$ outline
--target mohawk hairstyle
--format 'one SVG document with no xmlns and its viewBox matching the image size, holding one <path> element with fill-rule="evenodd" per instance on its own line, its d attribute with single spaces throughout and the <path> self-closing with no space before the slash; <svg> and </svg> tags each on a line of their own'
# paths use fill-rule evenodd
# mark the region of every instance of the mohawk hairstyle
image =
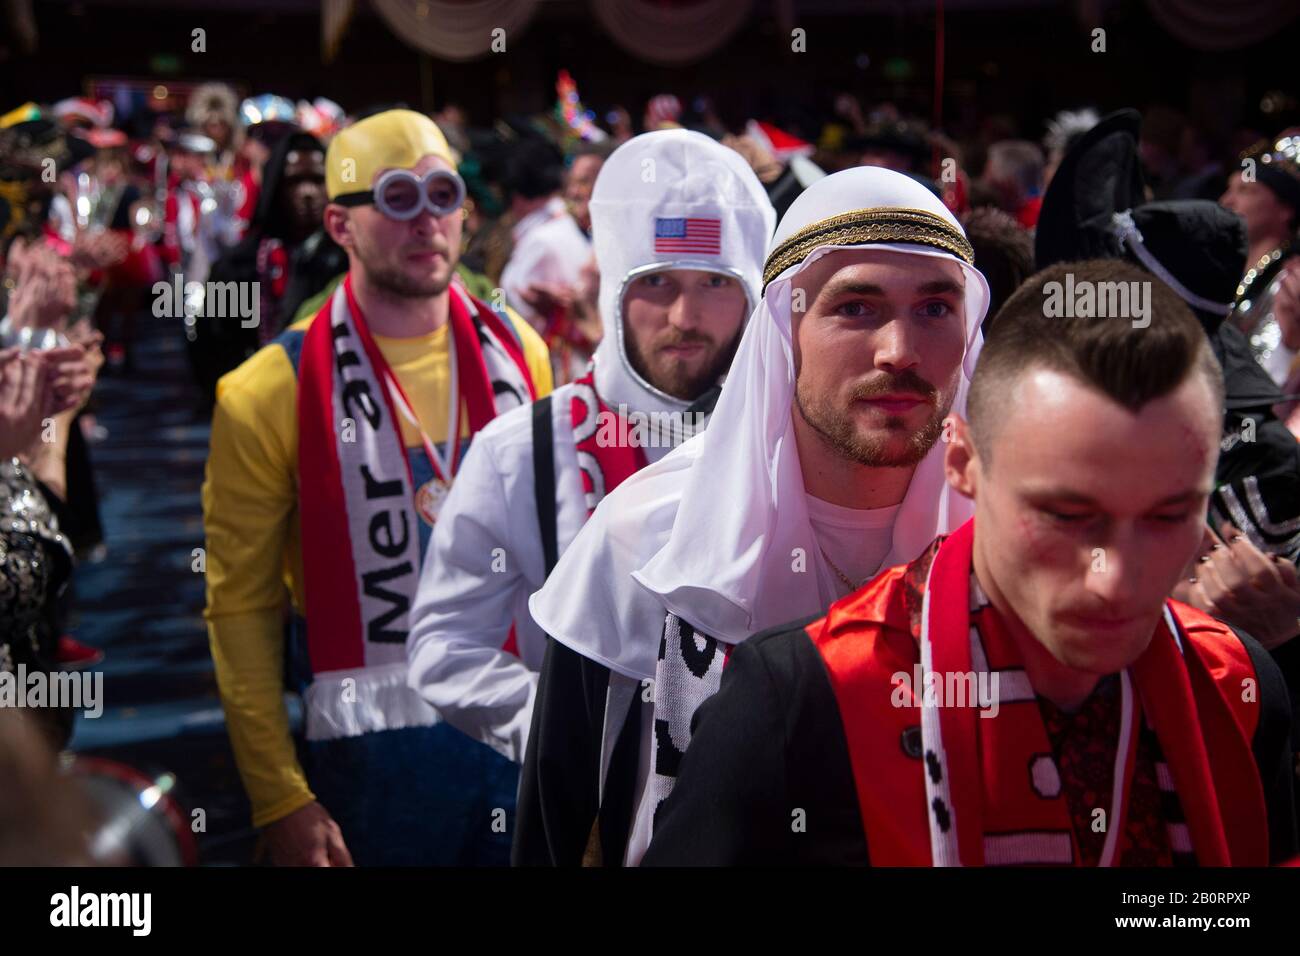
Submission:
<svg viewBox="0 0 1300 956">
<path fill-rule="evenodd" d="M 1032 275 L 1004 304 L 990 328 L 972 380 L 967 403 L 968 419 L 975 445 L 982 455 L 989 456 L 991 436 L 1017 378 L 1032 369 L 1050 369 L 1067 374 L 1135 413 L 1149 402 L 1174 392 L 1192 373 L 1204 373 L 1220 408 L 1225 394 L 1222 372 L 1196 316 L 1172 290 L 1140 268 L 1119 260 L 1093 260 L 1055 265 Z M 1108 316 L 1049 315 L 1046 306 L 1049 283 L 1067 284 L 1067 275 L 1073 275 L 1072 285 L 1077 288 L 1084 284 L 1147 283 L 1151 288 L 1149 326 L 1137 327 L 1127 318 Z"/>
</svg>

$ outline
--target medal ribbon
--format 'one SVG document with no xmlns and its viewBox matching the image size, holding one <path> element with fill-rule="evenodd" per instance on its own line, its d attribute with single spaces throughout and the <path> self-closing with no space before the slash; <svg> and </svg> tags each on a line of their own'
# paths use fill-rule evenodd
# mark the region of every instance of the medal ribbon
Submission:
<svg viewBox="0 0 1300 956">
<path fill-rule="evenodd" d="M 461 432 L 463 421 L 460 388 L 458 341 L 454 331 L 458 323 L 451 320 L 458 310 L 467 317 L 467 306 L 460 297 L 459 289 L 454 285 L 449 286 L 451 297 L 450 310 L 453 314 L 448 321 L 448 341 L 450 377 L 448 389 L 448 436 L 444 452 L 440 452 L 420 423 L 403 388 L 375 343 L 365 324 L 358 321 L 357 329 L 370 362 L 384 383 L 389 403 L 395 418 L 399 413 L 419 435 L 437 480 L 447 486 L 451 484 L 459 465 Z M 346 287 L 354 315 L 361 315 L 352 296 L 351 287 Z M 403 446 L 403 459 L 410 471 L 399 429 L 399 445 Z M 414 480 L 412 475 L 412 489 L 416 491 Z"/>
<path fill-rule="evenodd" d="M 393 405 L 400 414 L 418 433 L 437 479 L 450 486 L 458 465 L 461 428 L 461 408 L 459 396 L 457 363 L 453 361 L 450 366 L 448 421 L 448 434 L 445 454 L 440 452 L 422 427 L 396 377 L 386 365 L 380 370 Z M 448 333 L 450 350 L 456 348 L 450 327 Z"/>
</svg>

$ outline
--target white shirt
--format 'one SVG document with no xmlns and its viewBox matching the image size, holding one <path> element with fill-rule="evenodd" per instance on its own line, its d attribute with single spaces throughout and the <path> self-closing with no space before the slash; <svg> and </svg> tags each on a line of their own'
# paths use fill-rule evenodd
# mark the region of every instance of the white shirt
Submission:
<svg viewBox="0 0 1300 956">
<path fill-rule="evenodd" d="M 520 218 L 518 222 L 512 227 L 512 242 L 517 245 L 533 229 L 565 213 L 566 209 L 563 198 L 553 195 L 546 203 Z"/>
<path fill-rule="evenodd" d="M 833 504 L 805 493 L 809 518 L 819 546 L 826 553 L 818 558 L 825 561 L 826 554 L 856 585 L 864 584 L 883 569 L 879 567 L 891 548 L 894 521 L 902 505 L 873 509 L 853 509 Z M 642 721 L 633 822 L 624 859 L 625 866 L 637 866 L 648 847 L 652 834 L 653 797 L 648 786 L 654 740 L 652 723 L 647 719 Z M 851 593 L 847 586 L 842 586 L 841 596 Z"/>
<path fill-rule="evenodd" d="M 592 242 L 570 215 L 564 213 L 531 228 L 516 242 L 510 258 L 502 271 L 501 284 L 508 305 L 536 327 L 544 321 L 523 298 L 523 294 L 531 284 L 548 283 L 577 287 L 581 279 L 582 270 L 593 257 Z"/>
<path fill-rule="evenodd" d="M 824 553 L 821 557 L 829 560 L 833 571 L 837 568 L 858 587 L 875 576 L 891 547 L 894 522 L 901 505 L 864 510 L 843 507 L 806 494 L 806 501 L 810 521 L 820 547 Z M 841 594 L 851 593 L 845 584 Z M 836 578 L 843 585 L 837 573 Z"/>
<path fill-rule="evenodd" d="M 423 563 L 407 643 L 410 684 L 448 723 L 519 764 L 523 761 L 546 636 L 528 611 L 528 597 L 544 584 L 545 568 L 535 495 L 531 405 L 501 414 L 475 435 L 440 513 Z M 557 547 L 562 554 L 587 520 L 587 510 L 573 437 L 570 385 L 554 390 L 551 401 L 557 515 Z M 519 657 L 501 650 L 514 623 Z M 669 449 L 646 447 L 647 458 L 654 462 Z"/>
</svg>

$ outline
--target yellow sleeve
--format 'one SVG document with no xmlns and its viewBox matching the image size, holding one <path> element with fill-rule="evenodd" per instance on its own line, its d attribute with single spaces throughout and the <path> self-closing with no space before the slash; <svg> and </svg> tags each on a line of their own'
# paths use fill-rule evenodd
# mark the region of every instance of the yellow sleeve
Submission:
<svg viewBox="0 0 1300 956">
<path fill-rule="evenodd" d="M 526 363 L 532 376 L 537 398 L 546 397 L 553 389 L 553 377 L 549 351 L 541 337 L 528 322 L 518 315 L 514 310 L 507 306 L 505 310 L 520 338 Z"/>
<path fill-rule="evenodd" d="M 207 618 L 211 652 L 234 755 L 252 806 L 254 826 L 263 826 L 315 800 L 296 757 L 283 696 L 284 646 L 283 625 L 286 596 L 284 569 L 292 522 L 296 520 L 296 381 L 288 356 L 278 346 L 269 346 L 220 381 L 213 420 L 210 450 L 202 496 L 206 537 Z"/>
</svg>

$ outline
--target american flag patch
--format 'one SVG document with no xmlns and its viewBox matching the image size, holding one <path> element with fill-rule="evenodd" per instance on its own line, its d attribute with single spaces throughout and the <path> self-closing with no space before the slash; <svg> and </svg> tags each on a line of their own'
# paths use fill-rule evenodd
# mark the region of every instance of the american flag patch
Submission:
<svg viewBox="0 0 1300 956">
<path fill-rule="evenodd" d="M 657 218 L 654 227 L 654 252 L 659 253 L 685 253 L 721 255 L 721 219 L 683 218 Z"/>
</svg>

